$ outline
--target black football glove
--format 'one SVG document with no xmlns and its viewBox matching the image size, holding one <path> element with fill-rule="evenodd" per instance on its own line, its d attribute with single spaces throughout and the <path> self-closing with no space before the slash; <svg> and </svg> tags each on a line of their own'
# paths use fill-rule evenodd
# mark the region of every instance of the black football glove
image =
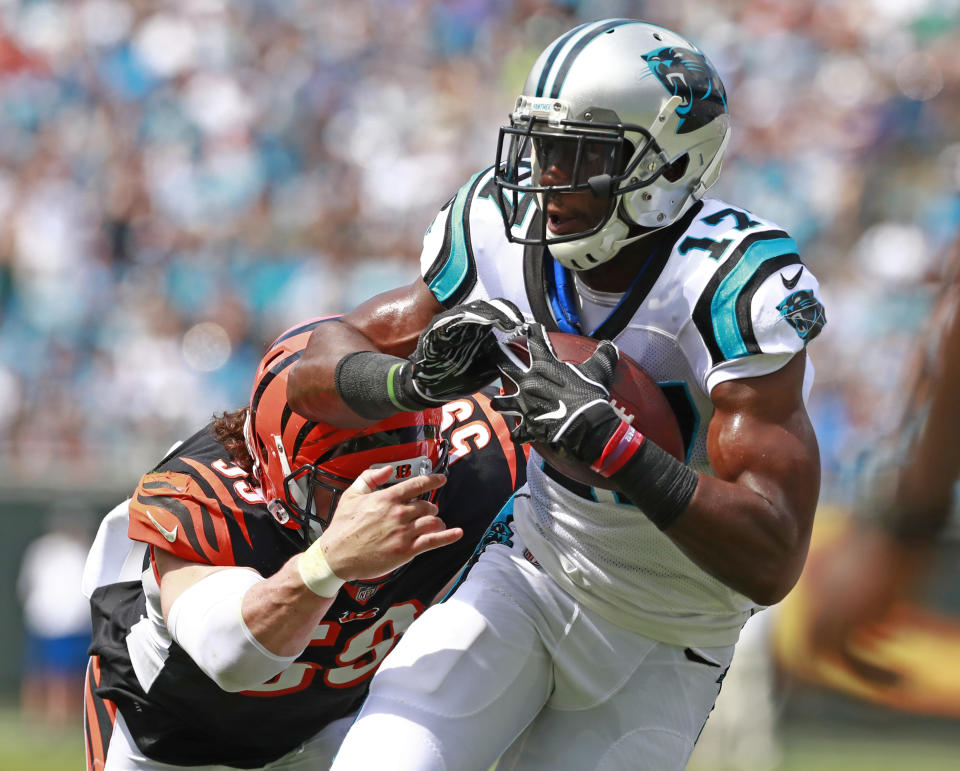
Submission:
<svg viewBox="0 0 960 771">
<path fill-rule="evenodd" d="M 493 406 L 502 413 L 515 416 L 520 420 L 512 435 L 518 442 L 545 442 L 568 457 L 590 464 L 596 460 L 622 420 L 609 402 L 609 390 L 619 358 L 619 349 L 611 341 L 601 341 L 589 359 L 581 364 L 573 364 L 559 360 L 541 324 L 529 324 L 527 334 L 527 347 L 531 363 L 524 365 L 505 345 L 501 345 L 500 372 L 516 384 L 517 392 L 493 398 Z"/>
<path fill-rule="evenodd" d="M 518 308 L 508 300 L 498 298 L 489 300 L 478 300 L 456 306 L 436 316 L 421 334 L 415 351 L 410 357 L 411 366 L 405 366 L 399 374 L 399 385 L 403 401 L 425 407 L 444 403 L 456 398 L 475 393 L 498 378 L 499 372 L 496 365 L 500 352 L 493 329 L 511 334 L 525 322 Z"/>
</svg>

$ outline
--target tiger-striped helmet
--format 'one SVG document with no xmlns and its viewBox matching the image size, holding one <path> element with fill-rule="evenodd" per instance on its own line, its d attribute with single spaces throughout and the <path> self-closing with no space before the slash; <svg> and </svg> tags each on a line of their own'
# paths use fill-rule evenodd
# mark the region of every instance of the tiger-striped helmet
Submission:
<svg viewBox="0 0 960 771">
<path fill-rule="evenodd" d="M 317 325 L 332 320 L 328 317 L 302 324 L 281 335 L 270 347 L 261 361 L 255 379 L 245 431 L 247 445 L 254 462 L 254 474 L 261 486 L 268 508 L 276 521 L 305 546 L 312 542 L 329 523 L 341 494 L 367 467 L 387 465 L 394 467 L 390 483 L 415 475 L 446 472 L 447 448 L 440 430 L 442 412 L 439 407 L 418 412 L 403 412 L 363 429 L 345 429 L 309 420 L 293 411 L 286 401 L 286 385 L 291 368 L 300 359 L 312 331 Z M 317 511 L 315 494 L 319 488 L 333 493 L 326 511 Z"/>
</svg>

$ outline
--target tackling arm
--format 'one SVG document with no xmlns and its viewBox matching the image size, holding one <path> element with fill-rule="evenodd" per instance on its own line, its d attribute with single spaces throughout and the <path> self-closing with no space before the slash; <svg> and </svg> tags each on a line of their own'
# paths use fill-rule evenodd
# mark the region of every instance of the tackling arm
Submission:
<svg viewBox="0 0 960 771">
<path fill-rule="evenodd" d="M 268 580 L 248 568 L 196 564 L 164 552 L 155 552 L 160 584 L 161 608 L 170 633 L 202 670 L 224 690 L 239 691 L 258 685 L 282 671 L 306 648 L 316 627 L 332 605 L 342 583 L 387 574 L 425 551 L 451 544 L 464 534 L 461 528 L 447 528 L 437 516 L 436 505 L 419 497 L 445 484 L 446 476 L 435 474 L 411 478 L 384 489 L 376 489 L 390 478 L 390 467 L 366 471 L 342 495 L 327 530 L 306 551 L 291 558 Z"/>
<path fill-rule="evenodd" d="M 396 356 L 407 356 L 415 349 L 419 334 L 426 328 L 433 317 L 445 310 L 421 278 L 409 285 L 385 292 L 368 300 L 336 321 L 319 325 L 312 334 L 302 358 L 292 369 L 287 384 L 287 399 L 292 409 L 308 418 L 347 428 L 357 428 L 373 424 L 376 420 L 362 417 L 348 407 L 336 389 L 335 374 L 338 362 L 346 355 L 358 351 L 377 351 Z"/>
</svg>

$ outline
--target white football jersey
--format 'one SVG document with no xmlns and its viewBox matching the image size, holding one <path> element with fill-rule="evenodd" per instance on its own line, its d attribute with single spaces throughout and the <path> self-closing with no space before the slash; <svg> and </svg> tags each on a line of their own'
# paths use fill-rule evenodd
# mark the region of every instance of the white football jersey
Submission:
<svg viewBox="0 0 960 771">
<path fill-rule="evenodd" d="M 474 176 L 442 210 L 426 233 L 421 260 L 422 276 L 440 302 L 447 307 L 474 299 L 503 297 L 513 301 L 527 317 L 551 329 L 611 339 L 658 382 L 674 409 L 684 440 L 688 465 L 710 474 L 705 441 L 713 408 L 709 395 L 712 388 L 726 380 L 764 375 L 778 370 L 818 334 L 825 320 L 816 278 L 800 260 L 795 242 L 775 224 L 719 200 L 706 199 L 673 224 L 639 241 L 650 250 L 632 287 L 621 296 L 592 291 L 540 247 L 514 244 L 506 239 L 491 168 Z M 735 643 L 743 623 L 758 608 L 751 600 L 713 578 L 685 556 L 653 523 L 620 495 L 566 480 L 531 452 L 528 473 L 529 498 L 517 493 L 514 522 L 536 560 L 570 594 L 617 624 L 670 644 L 717 646 Z M 517 229 L 535 228 L 538 209 L 527 195 Z M 808 394 L 813 372 L 808 359 L 804 390 Z"/>
</svg>

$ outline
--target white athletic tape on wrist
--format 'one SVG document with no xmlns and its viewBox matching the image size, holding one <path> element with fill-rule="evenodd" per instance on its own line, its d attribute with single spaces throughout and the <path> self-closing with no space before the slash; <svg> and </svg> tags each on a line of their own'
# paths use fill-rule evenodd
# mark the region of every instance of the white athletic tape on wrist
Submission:
<svg viewBox="0 0 960 771">
<path fill-rule="evenodd" d="M 258 686 L 285 670 L 298 656 L 279 656 L 268 651 L 254 636 L 242 618 L 242 600 L 248 589 L 266 579 L 251 569 L 232 567 L 211 574 L 194 583 L 177 598 L 170 609 L 167 626 L 173 638 L 205 673 L 222 689 L 229 692 L 237 692 Z"/>
<path fill-rule="evenodd" d="M 297 565 L 300 576 L 306 586 L 316 595 L 327 598 L 335 597 L 345 582 L 335 574 L 328 564 L 318 541 L 299 556 Z M 354 485 L 361 480 L 357 479 Z"/>
</svg>

